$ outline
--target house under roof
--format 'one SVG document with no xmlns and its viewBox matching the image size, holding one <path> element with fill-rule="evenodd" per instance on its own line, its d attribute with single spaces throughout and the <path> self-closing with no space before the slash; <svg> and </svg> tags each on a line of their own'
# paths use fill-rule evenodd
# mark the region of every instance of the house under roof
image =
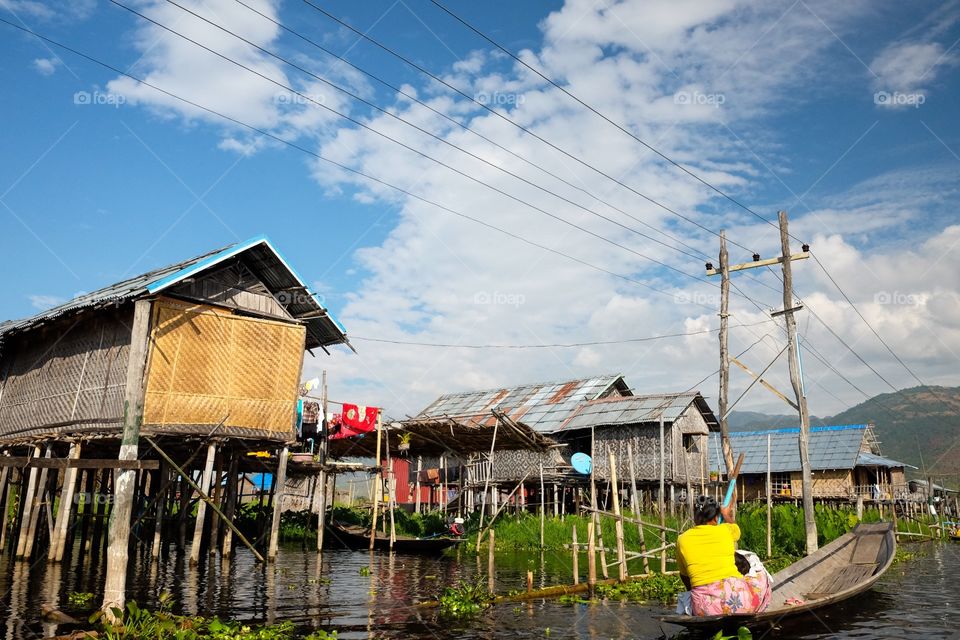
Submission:
<svg viewBox="0 0 960 640">
<path fill-rule="evenodd" d="M 483 391 L 462 392 L 443 395 L 414 417 L 410 422 L 428 422 L 434 420 L 452 420 L 458 423 L 491 426 L 496 422 L 493 411 L 504 413 L 513 421 L 524 425 L 541 434 L 549 434 L 560 430 L 567 419 L 584 403 L 611 395 L 631 395 L 621 373 L 562 382 L 521 385 L 516 387 L 491 389 Z"/>
<path fill-rule="evenodd" d="M 237 264 L 257 278 L 284 308 L 291 317 L 304 323 L 307 328 L 306 348 L 314 348 L 349 343 L 344 329 L 308 288 L 304 281 L 264 235 L 124 280 L 84 295 L 25 319 L 0 322 L 0 341 L 16 333 L 35 328 L 62 316 L 114 305 L 148 295 L 162 293 L 191 282 L 192 278 L 203 272 L 208 272 L 229 264 Z"/>
<path fill-rule="evenodd" d="M 719 427 L 719 422 L 701 394 L 697 390 L 679 393 L 636 395 L 623 397 L 611 396 L 583 403 L 560 427 L 560 431 L 571 431 L 595 427 L 630 424 L 639 424 L 657 422 L 662 418 L 665 423 L 673 423 L 694 403 L 703 415 L 711 432 Z"/>
<path fill-rule="evenodd" d="M 852 469 L 858 466 L 897 467 L 909 467 L 904 463 L 889 459 L 869 451 L 869 445 L 865 444 L 869 424 L 810 427 L 809 455 L 811 470 L 835 470 Z M 774 474 L 801 470 L 798 441 L 799 427 L 769 430 L 730 432 L 730 443 L 734 458 L 745 454 L 741 474 L 765 474 L 767 470 L 767 444 L 769 435 L 770 449 L 770 469 Z M 719 433 L 711 433 L 708 454 L 713 468 L 723 468 Z"/>
</svg>

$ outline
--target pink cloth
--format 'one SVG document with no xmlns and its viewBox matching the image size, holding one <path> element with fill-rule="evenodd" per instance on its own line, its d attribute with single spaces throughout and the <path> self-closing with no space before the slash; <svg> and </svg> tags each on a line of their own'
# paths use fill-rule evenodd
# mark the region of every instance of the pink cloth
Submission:
<svg viewBox="0 0 960 640">
<path fill-rule="evenodd" d="M 762 572 L 755 577 L 727 578 L 710 584 L 694 587 L 691 592 L 693 616 L 705 616 L 760 612 L 766 609 L 771 599 L 771 587 L 766 573 Z"/>
</svg>

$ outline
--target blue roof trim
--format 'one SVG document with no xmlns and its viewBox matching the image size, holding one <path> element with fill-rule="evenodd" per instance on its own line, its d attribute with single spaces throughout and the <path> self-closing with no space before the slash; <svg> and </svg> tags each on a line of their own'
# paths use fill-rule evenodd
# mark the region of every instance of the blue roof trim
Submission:
<svg viewBox="0 0 960 640">
<path fill-rule="evenodd" d="M 260 244 L 263 244 L 270 249 L 299 284 L 305 288 L 319 307 L 326 311 L 326 316 L 342 334 L 346 334 L 345 328 L 329 311 L 315 293 L 311 292 L 305 281 L 273 244 L 266 235 L 259 235 L 241 243 L 236 244 L 176 272 L 146 285 L 147 291 L 152 294 L 163 290 L 191 276 Z"/>
<path fill-rule="evenodd" d="M 245 242 L 236 244 L 176 272 L 146 285 L 147 291 L 152 294 L 162 290 L 194 274 L 202 271 L 224 260 L 234 256 L 260 243 L 266 243 L 276 253 L 274 249 L 265 236 L 258 236 Z"/>
<path fill-rule="evenodd" d="M 730 437 L 752 436 L 772 434 L 784 434 L 799 433 L 800 427 L 783 428 L 767 430 L 733 431 L 729 433 Z M 810 428 L 811 433 L 844 431 L 851 430 L 861 430 L 865 429 L 869 426 L 865 424 L 860 424 L 856 425 L 819 426 Z"/>
</svg>

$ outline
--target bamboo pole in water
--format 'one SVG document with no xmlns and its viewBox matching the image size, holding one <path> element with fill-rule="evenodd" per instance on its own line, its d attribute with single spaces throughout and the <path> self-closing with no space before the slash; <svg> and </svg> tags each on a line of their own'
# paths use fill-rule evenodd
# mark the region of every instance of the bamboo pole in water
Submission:
<svg viewBox="0 0 960 640">
<path fill-rule="evenodd" d="M 621 581 L 625 580 L 627 576 L 627 570 L 626 557 L 624 545 L 624 538 L 623 521 L 620 506 L 616 461 L 615 454 L 611 451 L 609 454 L 609 458 L 611 482 L 611 497 L 614 513 L 616 518 L 615 523 L 615 531 L 618 562 L 618 574 Z"/>
<path fill-rule="evenodd" d="M 596 554 L 595 531 L 595 520 L 591 519 L 587 524 L 588 548 L 588 587 L 591 599 L 594 594 L 597 580 L 596 569 Z"/>
<path fill-rule="evenodd" d="M 495 593 L 495 532 L 492 528 L 489 532 L 488 555 L 488 591 L 491 593 Z"/>
<path fill-rule="evenodd" d="M 374 548 L 378 515 L 379 502 L 381 497 L 382 487 L 382 474 L 380 454 L 382 435 L 382 427 L 381 412 L 378 412 L 376 430 L 377 432 L 375 450 L 375 463 L 377 471 L 372 481 L 372 489 L 371 493 L 372 503 L 372 518 L 370 532 L 369 549 L 371 552 Z"/>
<path fill-rule="evenodd" d="M 204 525 L 206 509 L 206 502 L 201 499 L 197 507 L 197 512 L 190 557 L 190 564 L 195 565 L 199 563 L 200 553 L 200 549 Z M 209 494 L 209 488 L 211 483 L 216 452 L 216 443 L 209 443 L 207 451 L 207 455 L 199 489 L 199 492 L 203 494 Z"/>
<path fill-rule="evenodd" d="M 629 469 L 631 482 L 631 492 L 632 508 L 635 516 L 638 520 L 637 525 L 641 553 L 643 554 L 642 559 L 644 573 L 649 573 L 649 559 L 646 554 L 647 550 L 643 527 L 639 520 L 641 506 L 637 491 L 635 465 L 633 455 L 632 444 L 628 442 L 627 448 L 628 454 Z"/>
<path fill-rule="evenodd" d="M 575 585 L 579 583 L 579 548 L 578 544 L 576 522 L 574 522 L 572 529 L 572 564 L 573 584 Z"/>
</svg>

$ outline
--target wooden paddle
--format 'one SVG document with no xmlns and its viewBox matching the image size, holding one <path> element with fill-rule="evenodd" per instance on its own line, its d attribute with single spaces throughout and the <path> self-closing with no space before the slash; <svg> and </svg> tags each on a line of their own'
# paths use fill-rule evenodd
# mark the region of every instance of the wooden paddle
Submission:
<svg viewBox="0 0 960 640">
<path fill-rule="evenodd" d="M 741 452 L 734 467 L 733 471 L 729 477 L 727 490 L 725 496 L 722 506 L 725 507 L 729 506 L 733 498 L 736 487 L 736 483 L 744 458 L 744 453 Z M 718 518 L 718 522 L 723 522 L 723 518 L 721 514 Z"/>
</svg>

